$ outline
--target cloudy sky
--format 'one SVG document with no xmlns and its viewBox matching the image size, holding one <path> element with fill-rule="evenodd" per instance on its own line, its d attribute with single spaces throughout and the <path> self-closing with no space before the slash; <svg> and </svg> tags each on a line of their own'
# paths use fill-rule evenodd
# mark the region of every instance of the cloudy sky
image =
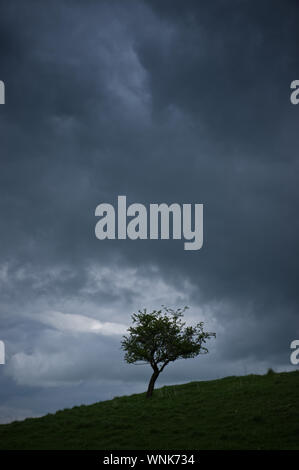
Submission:
<svg viewBox="0 0 299 470">
<path fill-rule="evenodd" d="M 277 1 L 216 0 L 212 2 L 164 0 L 34 1 L 11 0 L 0 4 L 0 78 L 6 84 L 6 104 L 0 106 L 1 171 L 0 316 L 0 338 L 6 344 L 6 364 L 0 367 L 0 422 L 43 414 L 64 408 L 146 390 L 150 367 L 125 365 L 120 347 L 121 336 L 130 323 L 130 316 L 140 308 L 189 305 L 188 322 L 205 321 L 207 329 L 217 333 L 217 340 L 211 340 L 209 355 L 168 365 L 157 385 L 216 378 L 232 374 L 263 373 L 269 368 L 291 371 L 289 342 L 299 337 L 298 310 L 298 142 L 299 108 L 290 103 L 290 81 L 299 79 L 298 56 L 298 5 L 295 0 Z M 102 202 L 116 203 L 117 195 L 126 195 L 129 203 L 204 203 L 204 245 L 200 251 L 184 251 L 182 240 L 96 240 L 94 208 Z"/>
</svg>

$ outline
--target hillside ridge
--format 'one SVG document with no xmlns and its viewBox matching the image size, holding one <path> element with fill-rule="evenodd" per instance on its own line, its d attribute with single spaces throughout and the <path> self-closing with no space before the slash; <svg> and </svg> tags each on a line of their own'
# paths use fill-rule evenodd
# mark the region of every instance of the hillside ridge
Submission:
<svg viewBox="0 0 299 470">
<path fill-rule="evenodd" d="M 299 379 L 299 371 L 276 373 L 270 370 L 266 375 L 233 376 L 209 381 L 190 382 L 185 384 L 166 386 L 156 389 L 151 399 L 145 399 L 145 393 L 119 397 L 89 405 L 77 406 L 38 418 L 28 418 L 23 421 L 0 425 L 0 449 L 112 449 L 117 450 L 128 449 L 132 450 L 203 449 L 299 449 L 299 406 L 298 401 Z"/>
</svg>

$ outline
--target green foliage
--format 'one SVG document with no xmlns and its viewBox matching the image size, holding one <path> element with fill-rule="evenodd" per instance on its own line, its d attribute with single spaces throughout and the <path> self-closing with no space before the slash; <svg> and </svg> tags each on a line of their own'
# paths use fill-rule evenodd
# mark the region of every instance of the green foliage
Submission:
<svg viewBox="0 0 299 470">
<path fill-rule="evenodd" d="M 193 382 L 181 385 L 163 387 L 157 390 L 151 400 L 145 400 L 145 393 L 119 397 L 87 406 L 79 406 L 42 417 L 0 426 L 0 449 L 20 450 L 25 449 L 44 449 L 137 450 L 240 449 L 299 449 L 299 404 L 298 400 L 299 380 L 299 371 L 260 376 L 256 375 L 229 377 L 223 379 L 203 382 Z"/>
<path fill-rule="evenodd" d="M 180 308 L 176 310 L 163 306 L 161 310 L 155 310 L 149 314 L 144 308 L 144 310 L 132 315 L 133 326 L 128 329 L 129 335 L 123 337 L 122 346 L 125 352 L 125 360 L 129 363 L 135 363 L 140 362 L 149 363 L 154 369 L 158 367 L 160 373 L 168 363 L 181 358 L 185 359 L 194 357 L 200 354 L 204 354 L 209 351 L 204 345 L 207 339 L 217 335 L 214 333 L 204 332 L 203 325 L 203 321 L 194 326 L 186 326 L 182 319 L 184 311 L 189 307 Z"/>
</svg>

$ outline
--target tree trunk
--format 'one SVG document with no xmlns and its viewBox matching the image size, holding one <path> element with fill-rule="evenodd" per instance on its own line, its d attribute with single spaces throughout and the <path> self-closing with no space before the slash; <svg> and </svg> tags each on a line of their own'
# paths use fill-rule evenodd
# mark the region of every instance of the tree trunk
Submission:
<svg viewBox="0 0 299 470">
<path fill-rule="evenodd" d="M 159 375 L 159 371 L 154 371 L 152 375 L 149 383 L 147 392 L 146 397 L 146 398 L 150 398 L 152 396 L 154 388 L 155 383 Z"/>
</svg>

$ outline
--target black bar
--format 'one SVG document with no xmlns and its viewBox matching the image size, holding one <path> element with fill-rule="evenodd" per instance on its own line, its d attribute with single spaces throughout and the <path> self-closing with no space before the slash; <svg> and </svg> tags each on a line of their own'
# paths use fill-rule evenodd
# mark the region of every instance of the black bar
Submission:
<svg viewBox="0 0 299 470">
<path fill-rule="evenodd" d="M 40 450 L 34 451 L 15 451 L 3 450 L 2 456 L 7 458 L 9 463 L 28 463 L 34 468 L 40 468 L 40 465 L 46 462 L 49 465 L 56 465 L 66 461 L 68 464 L 83 465 L 85 469 L 87 464 L 89 469 L 101 467 L 106 468 L 112 466 L 127 468 L 144 468 L 149 465 L 154 467 L 159 464 L 174 466 L 183 466 L 187 468 L 214 464 L 218 463 L 238 467 L 245 465 L 254 466 L 259 465 L 264 461 L 268 464 L 274 463 L 285 467 L 288 462 L 292 463 L 296 457 L 295 451 L 268 451 L 248 450 L 228 451 L 196 450 L 152 451 L 130 450 L 118 451 L 120 450 L 71 451 Z"/>
</svg>

